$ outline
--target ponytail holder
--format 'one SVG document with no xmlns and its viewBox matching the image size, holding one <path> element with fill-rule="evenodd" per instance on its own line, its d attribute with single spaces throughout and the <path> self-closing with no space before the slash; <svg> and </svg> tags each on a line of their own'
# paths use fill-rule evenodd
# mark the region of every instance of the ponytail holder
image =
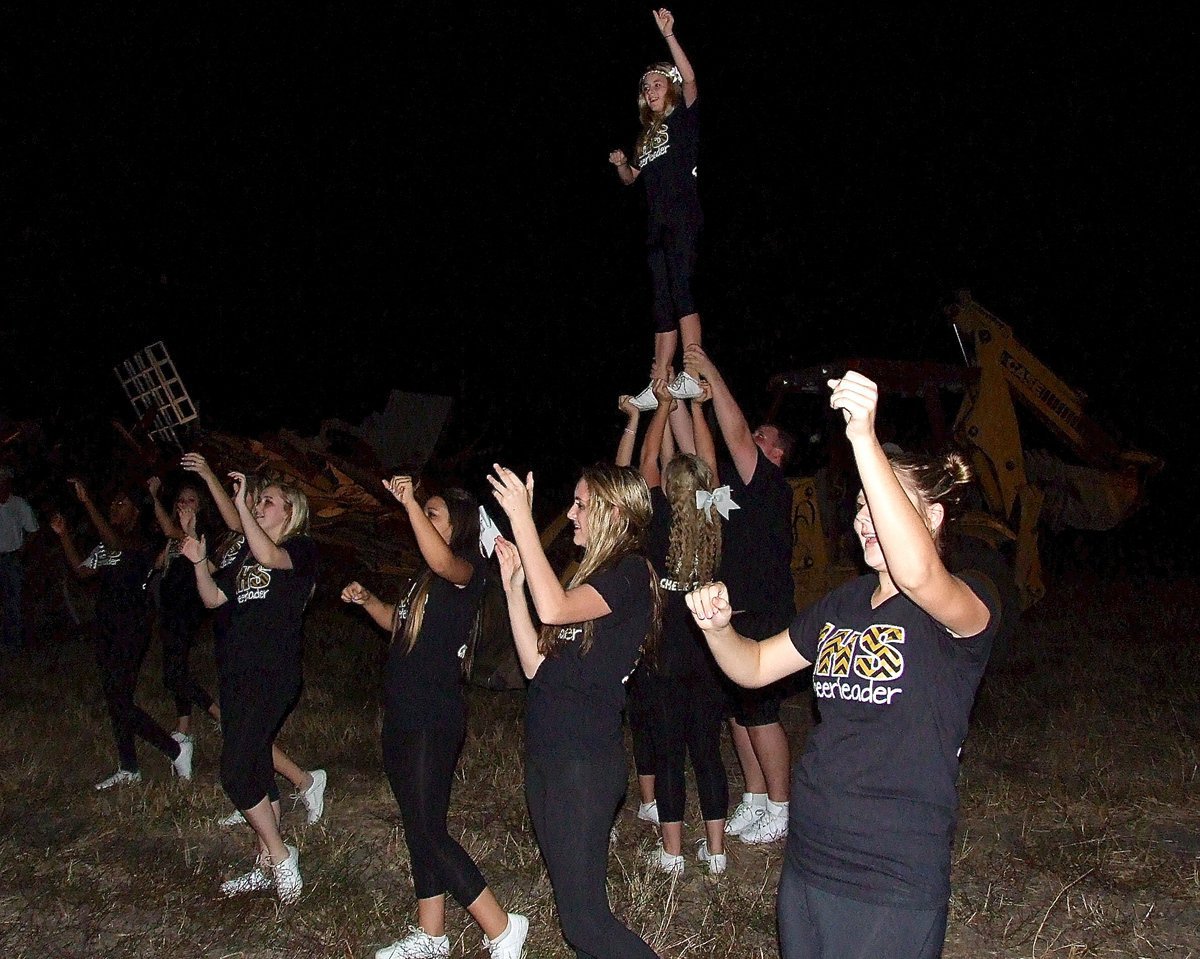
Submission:
<svg viewBox="0 0 1200 959">
<path fill-rule="evenodd" d="M 698 510 L 703 511 L 707 520 L 711 522 L 713 508 L 715 508 L 722 518 L 728 520 L 730 512 L 741 508 L 731 499 L 731 486 L 725 485 L 710 492 L 703 490 L 696 490 L 696 506 Z"/>
</svg>

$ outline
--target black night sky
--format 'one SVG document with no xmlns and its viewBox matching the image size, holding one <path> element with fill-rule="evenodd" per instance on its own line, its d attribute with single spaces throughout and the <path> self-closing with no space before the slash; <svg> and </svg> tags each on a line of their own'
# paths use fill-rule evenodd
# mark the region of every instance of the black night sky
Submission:
<svg viewBox="0 0 1200 959">
<path fill-rule="evenodd" d="M 636 135 L 635 87 L 644 65 L 665 53 L 645 4 L 566 6 L 395 4 L 380 10 L 341 5 L 154 6 L 131 13 L 30 4 L 5 11 L 7 245 L 0 409 L 16 416 L 124 403 L 110 366 L 153 339 L 165 339 L 208 424 L 247 433 L 282 425 L 313 430 L 322 414 L 358 420 L 396 388 L 453 395 L 452 439 L 479 437 L 511 461 L 565 471 L 611 452 L 616 394 L 641 388 L 651 349 L 639 193 L 620 188 L 605 155 Z M 956 288 L 967 288 L 1137 446 L 1177 459 L 1195 444 L 1195 157 L 1184 150 L 1195 109 L 1183 101 L 1195 31 L 1163 14 L 966 4 L 880 12 L 824 4 L 676 6 L 677 33 L 695 65 L 705 111 L 700 175 L 707 227 L 701 270 L 706 344 L 754 416 L 769 373 L 848 354 L 955 360 L 956 347 L 938 307 Z"/>
</svg>

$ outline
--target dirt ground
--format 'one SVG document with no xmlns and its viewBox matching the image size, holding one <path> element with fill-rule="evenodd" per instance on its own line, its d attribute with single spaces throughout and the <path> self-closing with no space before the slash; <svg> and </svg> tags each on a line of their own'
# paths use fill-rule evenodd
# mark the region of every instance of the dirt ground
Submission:
<svg viewBox="0 0 1200 959">
<path fill-rule="evenodd" d="M 299 809 L 285 812 L 285 836 L 299 846 L 306 890 L 299 906 L 286 910 L 266 896 L 219 900 L 218 883 L 251 865 L 248 830 L 217 827 L 215 820 L 228 810 L 214 772 L 221 743 L 215 725 L 197 720 L 196 779 L 188 786 L 171 781 L 166 760 L 142 746 L 143 785 L 99 794 L 90 787 L 116 765 L 88 644 L 77 629 L 60 624 L 0 667 L 0 949 L 4 958 L 193 956 L 207 959 L 366 956 L 404 933 L 414 914 L 403 832 L 379 763 L 378 684 L 383 651 L 380 639 L 327 598 L 318 601 L 308 623 L 307 689 L 280 742 L 303 765 L 326 767 L 330 777 L 327 814 L 310 828 Z M 1200 957 L 1200 663 L 1196 582 L 1134 582 L 1078 574 L 1027 616 L 1010 658 L 990 674 L 976 710 L 961 779 L 962 813 L 956 846 L 946 957 Z M 651 875 L 641 860 L 655 840 L 631 799 L 620 816 L 610 864 L 610 893 L 616 910 L 665 957 L 731 956 L 747 959 L 776 956 L 773 895 L 783 850 L 730 843 L 730 872 L 718 879 L 701 872 L 690 858 L 682 879 Z M 472 729 L 455 788 L 452 824 L 506 906 L 532 917 L 528 959 L 568 957 L 522 799 L 520 694 L 472 691 Z M 164 723 L 171 715 L 153 651 L 143 672 L 140 699 Z M 448 916 L 454 955 L 483 956 L 478 932 L 454 906 Z M 790 702 L 785 715 L 795 750 L 801 747 L 811 708 L 803 695 Z M 197 674 L 212 687 L 211 647 L 201 644 L 194 657 Z M 741 790 L 732 751 L 727 756 L 734 798 Z"/>
</svg>

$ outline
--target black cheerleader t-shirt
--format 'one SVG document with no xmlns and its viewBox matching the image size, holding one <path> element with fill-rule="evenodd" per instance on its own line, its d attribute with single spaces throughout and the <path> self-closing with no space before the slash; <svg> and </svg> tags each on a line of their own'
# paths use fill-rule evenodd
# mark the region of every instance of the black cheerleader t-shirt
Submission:
<svg viewBox="0 0 1200 959">
<path fill-rule="evenodd" d="M 902 592 L 871 609 L 877 576 L 869 575 L 847 582 L 797 616 L 788 632 L 798 652 L 813 664 L 812 684 L 821 720 L 810 732 L 803 755 L 794 768 L 787 858 L 808 883 L 832 893 L 859 901 L 921 909 L 941 908 L 948 899 L 951 849 L 957 817 L 959 756 L 973 700 L 988 658 L 999 619 L 999 604 L 983 579 L 967 573 L 962 577 L 992 614 L 987 629 L 972 638 L 955 638 Z"/>
<path fill-rule="evenodd" d="M 541 663 L 528 689 L 526 713 L 526 751 L 533 756 L 556 758 L 585 758 L 622 750 L 622 718 L 628 680 L 637 665 L 652 615 L 651 571 L 644 557 L 635 553 L 623 557 L 614 567 L 595 574 L 588 582 L 607 603 L 612 613 L 594 620 L 593 642 L 587 653 L 581 653 L 582 624 L 561 627 L 560 635 L 566 642 Z"/>
</svg>

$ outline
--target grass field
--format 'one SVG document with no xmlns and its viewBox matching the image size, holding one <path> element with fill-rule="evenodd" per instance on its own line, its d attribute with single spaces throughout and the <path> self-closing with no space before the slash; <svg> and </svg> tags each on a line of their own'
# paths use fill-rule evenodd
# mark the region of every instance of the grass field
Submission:
<svg viewBox="0 0 1200 959">
<path fill-rule="evenodd" d="M 307 692 L 279 741 L 302 765 L 326 767 L 330 780 L 326 817 L 309 828 L 300 810 L 284 812 L 285 837 L 299 846 L 306 891 L 299 906 L 287 910 L 265 895 L 226 901 L 215 897 L 218 883 L 250 866 L 249 828 L 221 829 L 214 821 L 228 809 L 214 774 L 221 740 L 213 724 L 197 719 L 196 779 L 188 786 L 171 781 L 166 760 L 141 745 L 143 785 L 97 795 L 91 786 L 116 766 L 89 645 L 76 631 L 61 627 L 0 667 L 0 957 L 25 957 L 362 957 L 398 937 L 414 916 L 404 837 L 381 767 L 378 742 L 381 639 L 323 590 L 308 621 Z M 1076 575 L 1028 616 L 1009 661 L 995 671 L 981 694 L 965 758 L 946 957 L 1200 957 L 1200 656 L 1197 582 L 1179 580 L 1136 583 Z M 665 957 L 775 957 L 773 895 L 782 849 L 730 845 L 730 872 L 714 880 L 690 863 L 677 881 L 650 874 L 641 859 L 655 839 L 630 802 L 619 817 L 609 873 L 613 907 Z M 521 694 L 473 691 L 470 736 L 456 783 L 451 827 L 476 858 L 503 903 L 531 916 L 530 959 L 573 956 L 563 943 L 521 793 Z M 139 700 L 166 724 L 171 713 L 153 652 L 143 673 Z M 486 956 L 464 911 L 452 906 L 448 914 L 454 955 Z M 808 724 L 809 702 L 793 699 L 785 716 L 798 751 Z M 197 673 L 212 685 L 211 647 L 201 644 L 194 656 Z M 731 752 L 727 755 L 735 801 L 741 785 Z"/>
</svg>

